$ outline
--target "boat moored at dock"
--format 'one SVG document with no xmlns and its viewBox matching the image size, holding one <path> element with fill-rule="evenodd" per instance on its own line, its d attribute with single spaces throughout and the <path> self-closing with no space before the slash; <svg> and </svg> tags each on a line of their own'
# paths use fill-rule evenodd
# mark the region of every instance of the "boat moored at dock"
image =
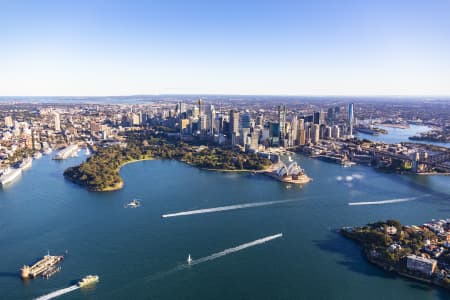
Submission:
<svg viewBox="0 0 450 300">
<path fill-rule="evenodd" d="M 22 171 L 21 169 L 11 168 L 6 168 L 2 173 L 0 177 L 0 183 L 3 187 L 4 186 L 14 181 L 19 178 L 22 173 Z"/>
<path fill-rule="evenodd" d="M 22 170 L 23 171 L 31 168 L 32 166 L 32 159 L 31 157 L 27 157 L 25 158 L 19 163 L 18 168 Z"/>
</svg>

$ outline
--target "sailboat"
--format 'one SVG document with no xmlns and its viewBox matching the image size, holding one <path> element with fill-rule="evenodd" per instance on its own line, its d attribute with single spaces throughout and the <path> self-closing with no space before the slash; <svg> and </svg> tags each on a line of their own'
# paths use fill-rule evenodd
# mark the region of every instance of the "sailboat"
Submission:
<svg viewBox="0 0 450 300">
<path fill-rule="evenodd" d="M 189 254 L 187 259 L 187 263 L 190 264 L 191 264 L 193 260 L 192 259 L 190 254 Z"/>
</svg>

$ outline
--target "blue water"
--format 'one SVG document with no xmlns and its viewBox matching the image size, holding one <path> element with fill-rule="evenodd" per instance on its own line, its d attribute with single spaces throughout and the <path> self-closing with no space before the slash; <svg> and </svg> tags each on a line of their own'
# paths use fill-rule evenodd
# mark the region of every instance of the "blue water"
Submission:
<svg viewBox="0 0 450 300">
<path fill-rule="evenodd" d="M 367 140 L 383 142 L 390 143 L 411 142 L 415 143 L 430 144 L 450 148 L 450 143 L 439 142 L 421 141 L 417 141 L 409 140 L 408 138 L 419 134 L 420 133 L 429 131 L 433 128 L 423 125 L 410 125 L 407 129 L 381 126 L 377 126 L 377 127 L 388 130 L 388 134 L 372 135 L 361 133 L 357 133 L 357 137 L 361 139 L 367 139 Z"/>
<path fill-rule="evenodd" d="M 419 224 L 431 219 L 449 217 L 450 177 L 403 176 L 380 173 L 371 168 L 360 166 L 348 168 L 300 156 L 294 157 L 314 180 L 306 186 L 286 189 L 285 185 L 262 175 L 211 172 L 199 170 L 174 161 L 145 161 L 127 165 L 120 171 L 125 181 L 124 190 L 108 193 L 91 193 L 63 179 L 62 173 L 66 167 L 79 163 L 83 157 L 60 162 L 46 157 L 33 163 L 33 168 L 25 173 L 19 181 L 0 192 L 0 299 L 30 299 L 69 286 L 87 274 L 98 274 L 101 282 L 91 290 L 76 290 L 60 299 L 448 299 L 448 292 L 385 273 L 365 261 L 357 245 L 335 233 L 336 228 L 394 218 L 408 224 Z M 46 253 L 48 249 L 55 254 L 70 252 L 62 265 L 62 271 L 50 279 L 38 279 L 22 282 L 18 276 L 18 270 L 24 264 L 29 264 Z M 284 200 L 297 198 L 298 201 L 271 206 L 164 219 L 160 216 L 165 213 L 251 202 Z M 176 268 L 185 263 L 188 252 L 196 259 L 279 232 L 284 233 L 281 238 L 188 268 Z M 349 202 L 373 201 L 418 196 L 414 201 L 382 205 L 348 206 Z M 125 209 L 124 204 L 134 198 L 142 198 L 142 206 L 136 209 Z"/>
</svg>

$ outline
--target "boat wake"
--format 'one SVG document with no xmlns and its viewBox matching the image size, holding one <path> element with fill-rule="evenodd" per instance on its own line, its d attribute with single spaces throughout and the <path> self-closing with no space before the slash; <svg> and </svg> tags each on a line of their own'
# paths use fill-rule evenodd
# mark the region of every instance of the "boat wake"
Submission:
<svg viewBox="0 0 450 300">
<path fill-rule="evenodd" d="M 233 210 L 249 208 L 254 207 L 266 206 L 279 204 L 291 202 L 298 201 L 298 199 L 288 199 L 290 200 L 273 201 L 261 202 L 251 203 L 247 203 L 235 205 L 226 206 L 210 208 L 194 210 L 178 212 L 176 213 L 163 214 L 162 217 L 165 218 L 184 216 L 190 215 L 201 214 L 211 213 L 218 212 Z"/>
<path fill-rule="evenodd" d="M 231 248 L 229 248 L 220 252 L 204 257 L 197 259 L 193 259 L 190 263 L 186 264 L 189 266 L 193 266 L 196 265 L 222 257 L 229 254 L 243 250 L 247 248 L 263 244 L 278 238 L 280 238 L 284 235 L 281 233 L 280 233 L 273 235 L 269 236 L 250 242 Z"/>
<path fill-rule="evenodd" d="M 79 289 L 79 287 L 78 285 L 74 285 L 69 287 L 55 291 L 51 293 L 47 294 L 37 298 L 34 299 L 36 300 L 45 300 L 52 299 Z"/>
<path fill-rule="evenodd" d="M 178 266 L 168 271 L 163 272 L 155 275 L 149 278 L 149 280 L 155 280 L 160 279 L 166 276 L 199 264 L 214 260 L 227 255 L 252 247 L 263 244 L 268 242 L 282 237 L 283 236 L 282 232 L 277 234 L 258 239 L 251 242 L 245 243 L 238 246 L 226 249 L 220 252 L 215 253 L 201 258 L 188 260 L 189 262 Z"/>
<path fill-rule="evenodd" d="M 391 199 L 378 201 L 362 202 L 351 202 L 347 204 L 351 206 L 362 205 L 379 205 L 396 203 L 412 201 L 418 199 L 418 197 L 408 197 L 410 198 L 405 198 Z"/>
</svg>

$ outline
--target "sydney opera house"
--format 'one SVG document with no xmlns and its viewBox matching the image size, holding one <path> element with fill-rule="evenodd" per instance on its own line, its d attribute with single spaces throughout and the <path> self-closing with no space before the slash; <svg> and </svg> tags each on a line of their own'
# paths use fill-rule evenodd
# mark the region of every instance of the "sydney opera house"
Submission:
<svg viewBox="0 0 450 300">
<path fill-rule="evenodd" d="M 281 161 L 278 168 L 274 171 L 268 173 L 266 174 L 280 181 L 288 183 L 301 184 L 307 183 L 312 180 L 305 174 L 303 169 L 295 162 L 290 163 L 288 167 Z"/>
</svg>

